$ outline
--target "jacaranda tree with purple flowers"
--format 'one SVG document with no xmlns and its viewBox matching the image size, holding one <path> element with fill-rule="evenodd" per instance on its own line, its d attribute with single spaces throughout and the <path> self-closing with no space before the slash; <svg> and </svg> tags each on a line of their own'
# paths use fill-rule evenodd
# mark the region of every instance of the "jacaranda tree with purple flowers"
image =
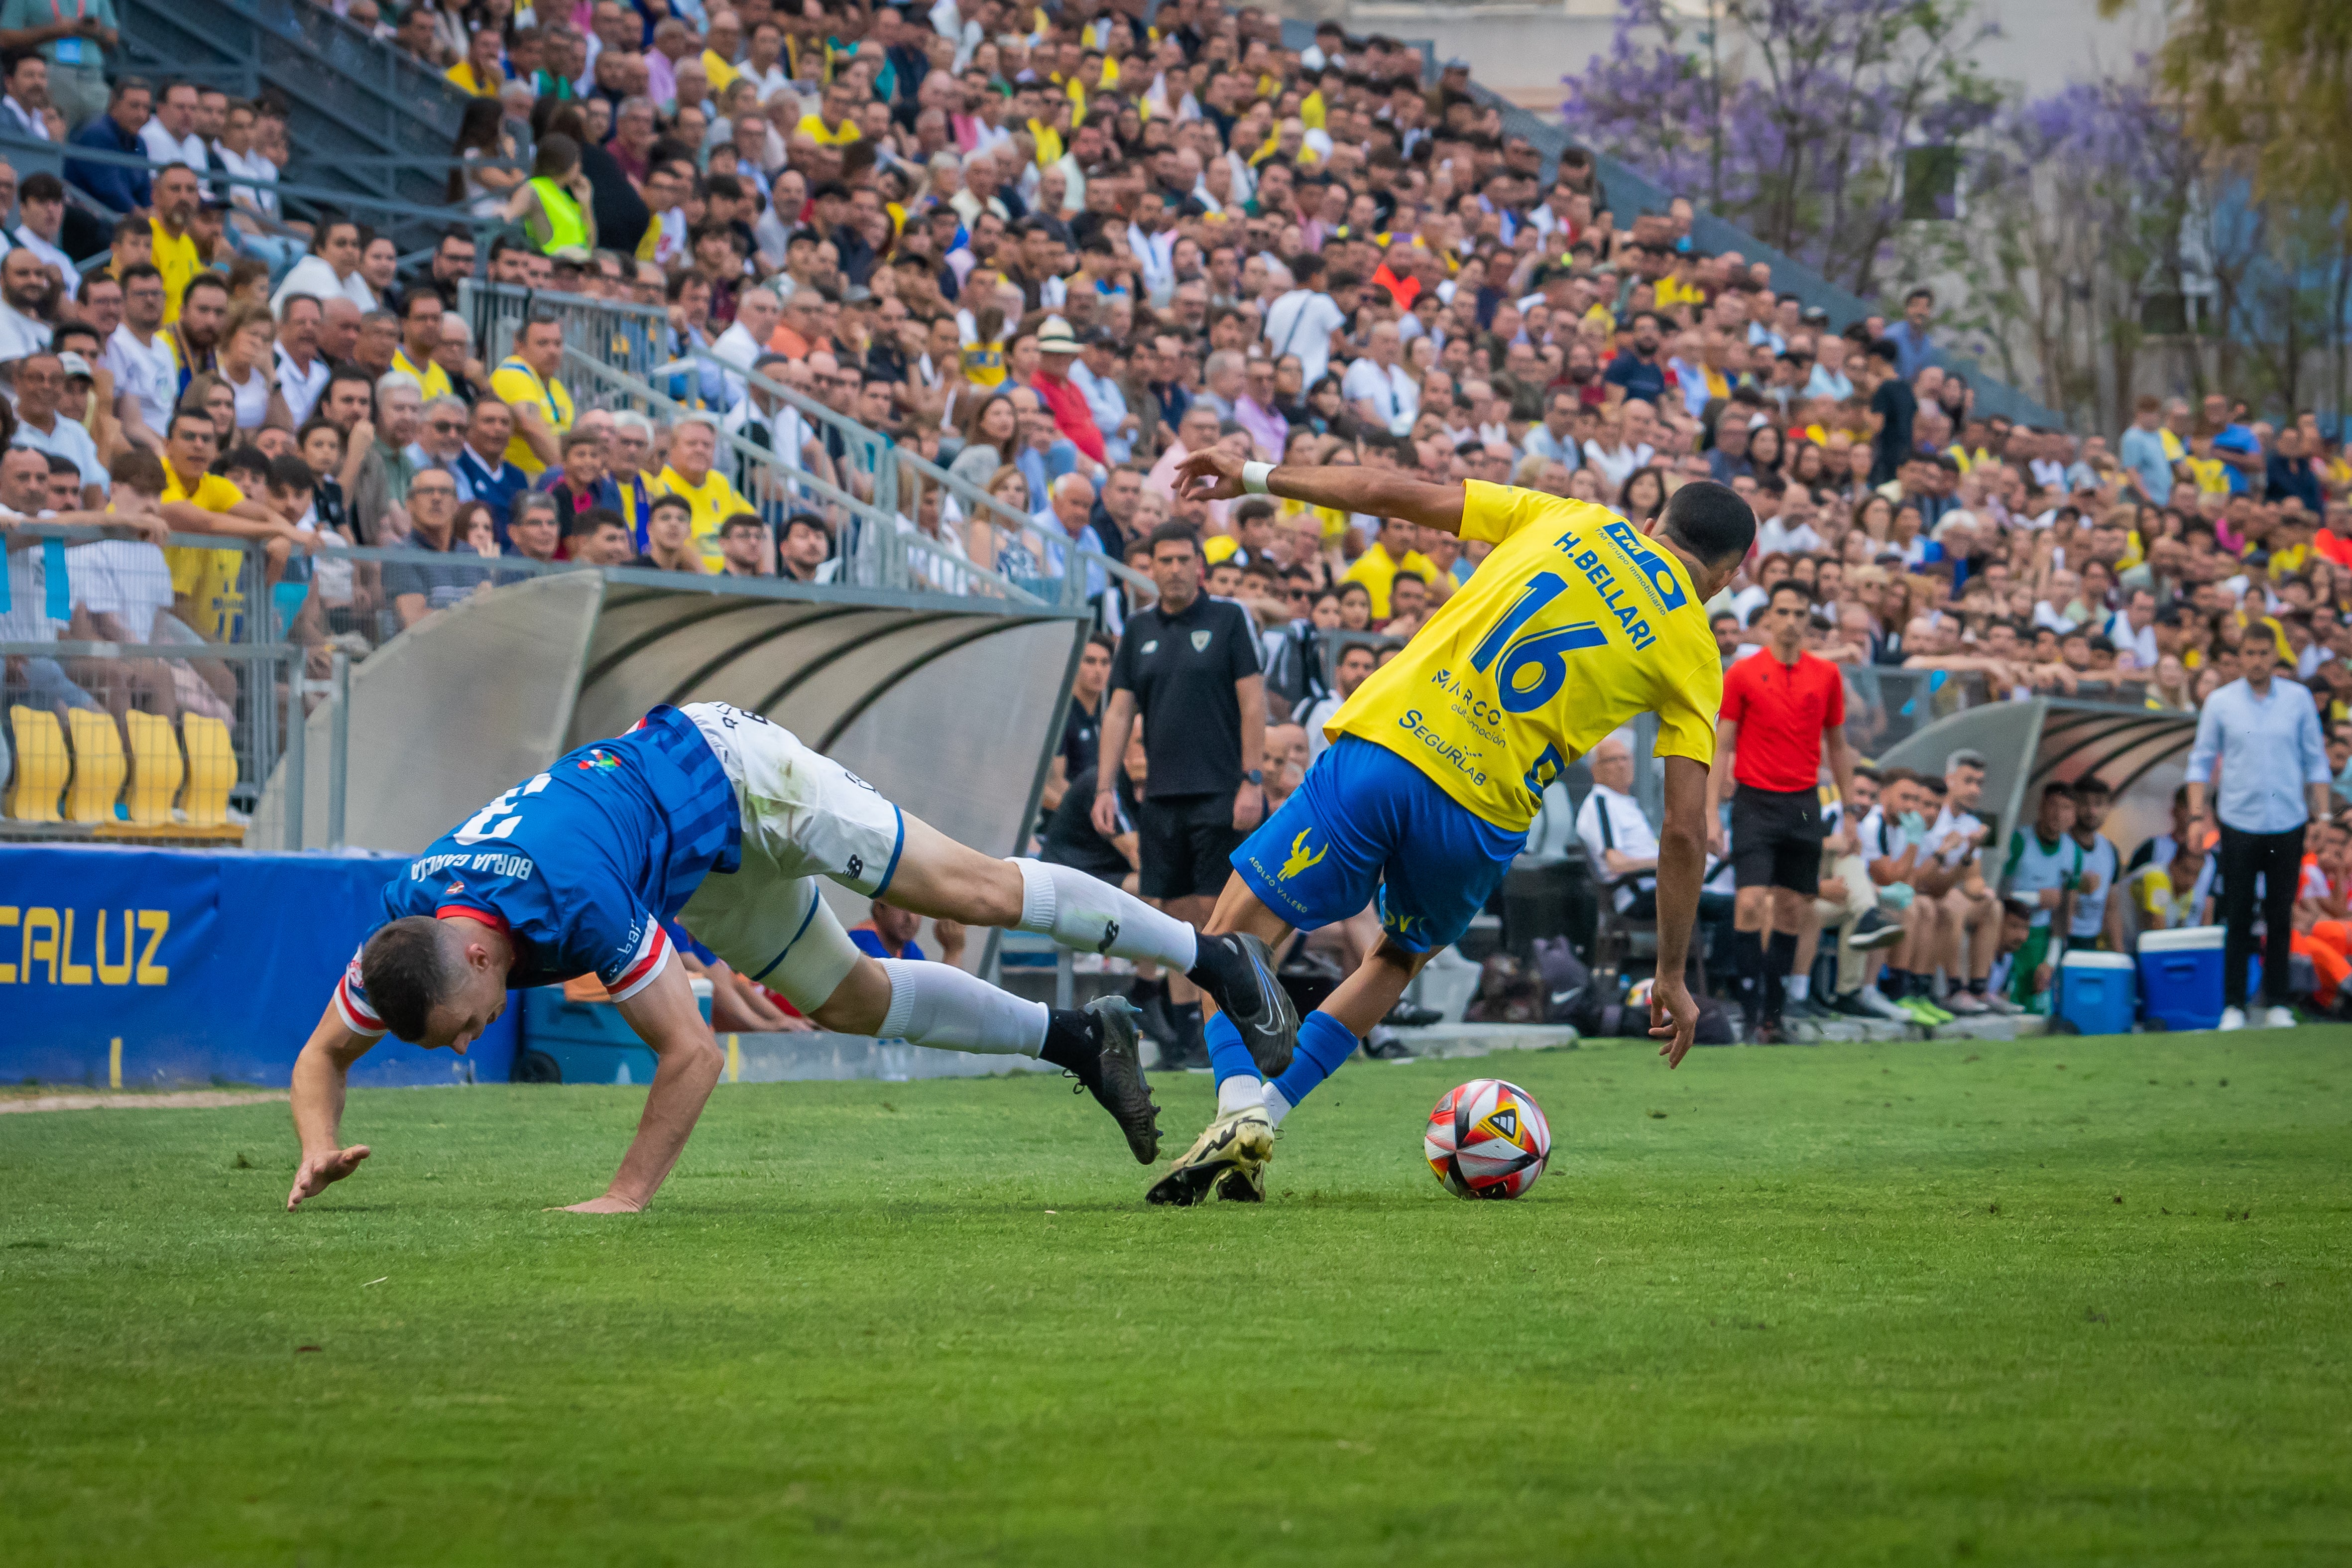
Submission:
<svg viewBox="0 0 2352 1568">
<path fill-rule="evenodd" d="M 1903 214 L 1902 175 L 1909 153 L 1959 144 L 1994 119 L 2000 95 L 1969 63 L 1978 47 L 1996 30 L 1962 0 L 1709 0 L 1706 15 L 1695 18 L 1660 0 L 1621 0 L 1611 51 L 1568 80 L 1567 125 L 1580 137 L 1866 298 L 1881 289 Z"/>
</svg>

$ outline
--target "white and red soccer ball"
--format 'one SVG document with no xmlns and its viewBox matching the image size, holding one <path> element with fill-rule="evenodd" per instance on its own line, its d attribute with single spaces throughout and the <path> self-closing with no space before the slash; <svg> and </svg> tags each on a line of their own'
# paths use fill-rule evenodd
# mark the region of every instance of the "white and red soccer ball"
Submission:
<svg viewBox="0 0 2352 1568">
<path fill-rule="evenodd" d="M 1449 1090 L 1434 1106 L 1424 1131 L 1424 1153 L 1433 1173 L 1449 1192 L 1465 1198 L 1514 1198 L 1528 1193 L 1544 1171 L 1549 1152 L 1549 1121 L 1526 1090 L 1498 1079 L 1477 1079 Z"/>
</svg>

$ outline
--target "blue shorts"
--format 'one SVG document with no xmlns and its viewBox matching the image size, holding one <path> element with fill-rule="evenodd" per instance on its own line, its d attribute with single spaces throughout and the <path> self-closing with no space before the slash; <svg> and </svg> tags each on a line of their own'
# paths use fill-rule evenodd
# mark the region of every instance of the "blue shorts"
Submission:
<svg viewBox="0 0 2352 1568">
<path fill-rule="evenodd" d="M 1399 947 L 1417 953 L 1454 943 L 1489 899 L 1526 842 L 1524 833 L 1507 832 L 1473 815 L 1406 758 L 1371 742 L 1346 735 L 1323 753 L 1288 800 L 1233 854 L 1232 866 L 1261 900 L 1296 927 L 1310 931 L 1360 913 L 1378 895 L 1383 931 Z"/>
</svg>

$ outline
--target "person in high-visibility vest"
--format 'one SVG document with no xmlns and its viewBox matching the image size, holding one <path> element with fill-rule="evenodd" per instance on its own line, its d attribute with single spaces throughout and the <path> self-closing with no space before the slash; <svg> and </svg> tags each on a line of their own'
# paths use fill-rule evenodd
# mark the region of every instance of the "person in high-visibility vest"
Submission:
<svg viewBox="0 0 2352 1568">
<path fill-rule="evenodd" d="M 593 252 L 598 241 L 591 184 L 582 170 L 579 144 L 561 132 L 549 134 L 537 144 L 532 177 L 516 190 L 502 216 L 509 221 L 520 221 L 534 244 L 549 256 L 574 247 L 584 253 Z"/>
</svg>

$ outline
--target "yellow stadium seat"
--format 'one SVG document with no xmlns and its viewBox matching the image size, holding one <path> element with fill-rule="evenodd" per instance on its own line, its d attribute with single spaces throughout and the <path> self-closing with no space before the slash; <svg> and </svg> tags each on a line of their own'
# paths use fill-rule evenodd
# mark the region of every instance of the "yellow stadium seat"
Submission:
<svg viewBox="0 0 2352 1568">
<path fill-rule="evenodd" d="M 229 729 L 222 721 L 190 713 L 182 720 L 187 763 L 186 783 L 183 811 L 189 826 L 217 826 L 226 824 L 228 795 L 237 777 L 237 765 Z"/>
<path fill-rule="evenodd" d="M 70 761 L 62 730 L 53 713 L 14 704 L 9 710 L 15 750 L 15 781 L 9 799 L 8 815 L 18 821 L 59 822 L 58 804 L 70 773 Z"/>
<path fill-rule="evenodd" d="M 131 743 L 132 773 L 126 799 L 128 822 L 134 826 L 170 825 L 173 805 L 186 773 L 179 742 L 167 718 L 134 710 L 124 716 Z"/>
<path fill-rule="evenodd" d="M 101 711 L 78 709 L 68 711 L 75 763 L 65 814 L 68 820 L 79 823 L 112 823 L 115 819 L 115 807 L 129 771 L 120 733 L 110 714 Z"/>
</svg>

